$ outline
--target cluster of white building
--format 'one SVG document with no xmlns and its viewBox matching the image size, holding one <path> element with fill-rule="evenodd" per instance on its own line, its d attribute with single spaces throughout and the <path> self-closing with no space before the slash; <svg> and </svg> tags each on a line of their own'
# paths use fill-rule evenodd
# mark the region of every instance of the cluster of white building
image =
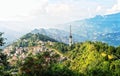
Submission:
<svg viewBox="0 0 120 76">
<path fill-rule="evenodd" d="M 30 55 L 30 54 L 35 55 L 39 53 L 46 52 L 46 51 L 50 52 L 50 56 L 55 56 L 53 55 L 58 54 L 56 52 L 51 49 L 50 50 L 47 46 L 46 48 L 46 44 L 48 44 L 52 46 L 53 44 L 53 43 L 49 41 L 47 42 L 39 41 L 38 43 L 41 45 L 30 47 L 19 47 L 21 48 L 15 47 L 13 50 L 13 46 L 10 46 L 5 49 L 4 48 L 4 53 L 9 57 L 11 62 L 13 61 L 22 60 L 23 60 Z M 62 61 L 66 59 L 66 57 L 60 56 L 60 59 L 59 57 L 58 61 Z M 46 58 L 46 60 L 50 60 L 50 58 Z"/>
</svg>

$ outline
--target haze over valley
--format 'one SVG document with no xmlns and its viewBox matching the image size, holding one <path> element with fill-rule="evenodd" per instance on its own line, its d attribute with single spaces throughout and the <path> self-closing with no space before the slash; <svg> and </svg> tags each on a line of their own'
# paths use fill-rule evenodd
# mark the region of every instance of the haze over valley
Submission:
<svg viewBox="0 0 120 76">
<path fill-rule="evenodd" d="M 41 28 L 35 28 L 34 30 L 34 28 L 30 30 L 28 26 L 28 25 L 23 28 L 25 31 L 21 31 L 19 30 L 17 31 L 13 29 L 14 30 L 11 30 L 5 27 L 1 27 L 1 31 L 2 31 L 6 34 L 4 34 L 7 39 L 7 41 L 11 43 L 11 42 L 16 40 L 21 37 L 21 36 L 26 34 L 30 32 L 34 33 L 38 33 L 46 35 L 54 39 L 56 39 L 61 42 L 68 43 L 69 31 L 69 26 L 72 25 L 72 32 L 74 40 L 74 42 L 78 42 L 91 41 L 100 41 L 108 43 L 109 45 L 113 45 L 116 46 L 120 45 L 119 31 L 120 27 L 119 24 L 120 26 L 120 13 L 114 13 L 116 14 L 102 15 L 104 16 L 98 15 L 92 18 L 86 18 L 88 19 L 74 21 L 63 24 L 54 25 L 54 27 L 45 28 L 39 27 Z M 10 24 L 12 24 L 11 22 Z"/>
</svg>

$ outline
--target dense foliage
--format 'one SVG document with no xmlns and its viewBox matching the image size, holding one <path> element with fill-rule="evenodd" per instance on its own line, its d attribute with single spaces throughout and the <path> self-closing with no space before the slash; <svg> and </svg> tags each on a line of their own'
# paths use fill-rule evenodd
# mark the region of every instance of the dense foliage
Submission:
<svg viewBox="0 0 120 76">
<path fill-rule="evenodd" d="M 64 65 L 60 63 L 57 62 L 57 61 L 59 57 L 60 56 L 53 55 L 55 56 L 50 56 L 50 53 L 48 52 L 43 52 L 43 53 L 35 55 L 36 56 L 27 57 L 23 63 L 22 61 L 21 65 L 20 63 L 18 67 L 19 69 L 19 75 L 24 76 L 72 76 L 73 74 L 73 72 Z"/>
<path fill-rule="evenodd" d="M 74 50 L 73 48 L 72 50 L 68 52 L 68 57 L 71 59 L 67 61 L 66 62 L 69 68 L 75 71 L 77 71 L 82 74 L 86 76 L 120 76 L 120 52 L 119 54 L 120 50 L 120 47 L 116 47 L 110 46 L 104 43 L 98 42 L 86 42 L 82 43 L 79 43 L 75 44 Z"/>
<path fill-rule="evenodd" d="M 8 67 L 7 56 L 3 54 L 1 50 L 0 51 L 0 76 L 9 75 L 8 71 L 7 73 Z M 4 44 L 4 38 L 2 36 L 3 33 L 0 33 L 0 46 L 3 46 Z"/>
<path fill-rule="evenodd" d="M 4 38 L 2 36 L 3 33 L 0 32 L 0 46 L 3 46 L 4 42 Z"/>
<path fill-rule="evenodd" d="M 67 52 L 69 48 L 67 44 L 62 43 L 58 42 L 57 42 L 53 44 L 55 45 L 54 46 L 50 46 L 50 47 L 55 49 L 62 53 L 63 53 Z"/>
<path fill-rule="evenodd" d="M 0 62 L 4 65 L 0 65 L 0 74 L 4 76 L 4 75 L 8 75 L 27 76 L 120 76 L 120 46 L 117 47 L 111 46 L 105 43 L 99 42 L 94 42 L 88 41 L 81 43 L 76 43 L 74 44 L 70 47 L 66 44 L 58 42 L 55 41 L 55 40 L 43 35 L 39 34 L 33 34 L 29 33 L 21 38 L 16 42 L 11 45 L 15 48 L 18 47 L 19 51 L 22 48 L 26 47 L 28 48 L 32 47 L 32 48 L 36 49 L 35 45 L 36 46 L 43 48 L 41 47 L 47 47 L 48 51 L 39 52 L 39 53 L 32 55 L 34 54 L 25 54 L 23 51 L 23 53 L 28 56 L 23 60 L 18 57 L 20 55 L 17 55 L 15 59 L 18 58 L 18 60 L 16 60 L 16 64 L 11 66 L 10 64 L 9 66 L 7 60 L 6 55 L 5 55 L 1 53 L 0 56 L 1 60 Z M 0 43 L 3 44 L 3 39 L 0 35 Z M 43 42 L 44 43 L 46 43 L 46 45 L 42 45 Z M 11 51 L 15 52 L 16 50 L 14 49 Z M 51 44 L 47 41 L 51 41 L 52 44 Z M 53 50 L 52 51 L 52 54 L 51 51 L 48 50 Z M 61 59 L 65 57 L 65 59 Z M 42 41 L 42 43 L 40 42 Z M 27 51 L 29 51 L 28 49 Z M 25 49 L 24 50 L 25 52 Z M 14 59 L 14 56 L 13 57 Z"/>
</svg>

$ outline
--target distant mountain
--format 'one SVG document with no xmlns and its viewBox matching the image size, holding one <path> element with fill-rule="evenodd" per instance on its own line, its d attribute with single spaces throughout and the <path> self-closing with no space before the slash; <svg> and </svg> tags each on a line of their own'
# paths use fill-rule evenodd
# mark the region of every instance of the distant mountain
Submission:
<svg viewBox="0 0 120 76">
<path fill-rule="evenodd" d="M 95 16 L 95 17 L 82 20 L 79 20 L 63 24 L 57 25 L 56 24 L 56 29 L 45 29 L 41 28 L 41 29 L 38 28 L 31 31 L 31 33 L 35 34 L 37 33 L 45 35 L 56 40 L 60 42 L 68 43 L 69 37 L 69 26 L 72 25 L 72 31 L 74 43 L 75 42 L 92 41 L 100 41 L 108 43 L 111 45 L 115 45 L 116 46 L 120 45 L 120 29 L 119 31 L 120 27 L 120 13 L 115 13 L 117 14 L 102 15 L 104 16 L 99 15 Z M 22 33 L 20 36 L 20 34 L 14 31 L 12 31 L 8 32 L 9 30 L 9 28 L 7 32 L 6 34 L 5 32 L 5 36 L 8 40 L 8 42 L 11 42 L 16 39 L 23 35 Z"/>
<path fill-rule="evenodd" d="M 103 42 L 107 42 L 109 44 L 117 46 L 120 45 L 120 32 L 114 32 L 112 33 L 102 34 L 97 37 L 96 40 L 102 41 Z"/>
<path fill-rule="evenodd" d="M 117 14 L 103 15 L 105 16 L 98 15 L 92 18 L 87 19 L 83 20 L 79 20 L 71 22 L 64 24 L 56 25 L 56 27 L 58 27 L 63 30 L 69 31 L 69 26 L 72 25 L 72 32 L 77 35 L 83 38 L 85 39 L 83 40 L 97 41 L 103 41 L 109 43 L 111 45 L 120 45 L 120 38 L 118 37 L 120 33 L 120 18 L 119 20 L 120 16 L 120 13 L 115 13 Z M 84 41 L 81 39 L 79 38 L 77 41 Z M 109 34 L 109 37 L 106 36 Z M 113 35 L 114 33 L 115 35 L 115 36 Z M 106 39 L 107 37 L 107 41 Z"/>
<path fill-rule="evenodd" d="M 41 34 L 48 36 L 51 38 L 52 38 L 60 42 L 68 43 L 69 39 L 69 32 L 63 31 L 65 30 L 52 29 L 46 29 L 40 28 L 42 29 L 35 29 L 32 31 L 31 32 L 31 33 L 36 34 L 38 33 Z M 78 36 L 80 35 L 74 34 L 73 33 L 74 41 L 74 42 L 78 42 L 79 39 L 83 41 L 84 39 L 85 38 Z"/>
<path fill-rule="evenodd" d="M 78 34 L 78 31 L 81 36 L 81 33 L 88 35 L 86 33 L 92 32 L 96 32 L 96 31 L 100 33 L 104 33 L 102 32 L 106 33 L 115 31 L 119 31 L 120 25 L 119 27 L 120 23 L 120 18 L 119 20 L 120 16 L 120 13 L 116 13 L 118 14 L 103 15 L 105 16 L 98 15 L 92 18 L 81 20 L 79 20 L 71 22 L 64 24 L 56 25 L 56 28 L 57 26 L 59 30 L 59 28 L 64 30 L 68 31 L 70 30 L 65 28 L 69 28 L 69 25 L 72 25 L 73 32 Z"/>
<path fill-rule="evenodd" d="M 46 35 L 52 38 L 61 42 L 68 43 L 69 31 L 69 26 L 72 25 L 72 30 L 73 38 L 74 42 L 82 42 L 87 40 L 88 41 L 100 41 L 108 43 L 111 45 L 116 45 L 114 46 L 120 45 L 120 25 L 119 27 L 120 23 L 120 13 L 115 13 L 117 14 L 103 15 L 105 16 L 98 15 L 92 18 L 87 19 L 83 20 L 74 21 L 69 23 L 59 25 L 55 26 L 59 28 L 55 29 L 36 29 L 31 32 L 34 33 L 38 33 Z"/>
</svg>

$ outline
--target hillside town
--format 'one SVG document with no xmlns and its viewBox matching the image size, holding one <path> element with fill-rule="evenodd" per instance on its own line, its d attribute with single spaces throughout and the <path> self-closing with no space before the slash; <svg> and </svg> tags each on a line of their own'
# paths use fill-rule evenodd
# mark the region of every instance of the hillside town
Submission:
<svg viewBox="0 0 120 76">
<path fill-rule="evenodd" d="M 23 62 L 25 58 L 31 55 L 34 55 L 45 52 L 49 52 L 51 57 L 55 55 L 59 55 L 59 58 L 56 60 L 59 61 L 59 62 L 65 60 L 66 59 L 68 59 L 54 50 L 56 49 L 51 49 L 46 46 L 46 45 L 53 46 L 54 44 L 54 42 L 48 41 L 46 42 L 42 41 L 37 42 L 40 44 L 38 46 L 28 47 L 15 47 L 15 48 L 11 45 L 5 48 L 3 52 L 4 52 L 5 55 L 6 53 L 7 57 L 8 55 L 9 61 L 11 64 L 16 64 L 14 63 L 18 61 L 16 60 L 23 60 Z M 46 58 L 46 60 L 51 60 L 48 58 Z"/>
</svg>

